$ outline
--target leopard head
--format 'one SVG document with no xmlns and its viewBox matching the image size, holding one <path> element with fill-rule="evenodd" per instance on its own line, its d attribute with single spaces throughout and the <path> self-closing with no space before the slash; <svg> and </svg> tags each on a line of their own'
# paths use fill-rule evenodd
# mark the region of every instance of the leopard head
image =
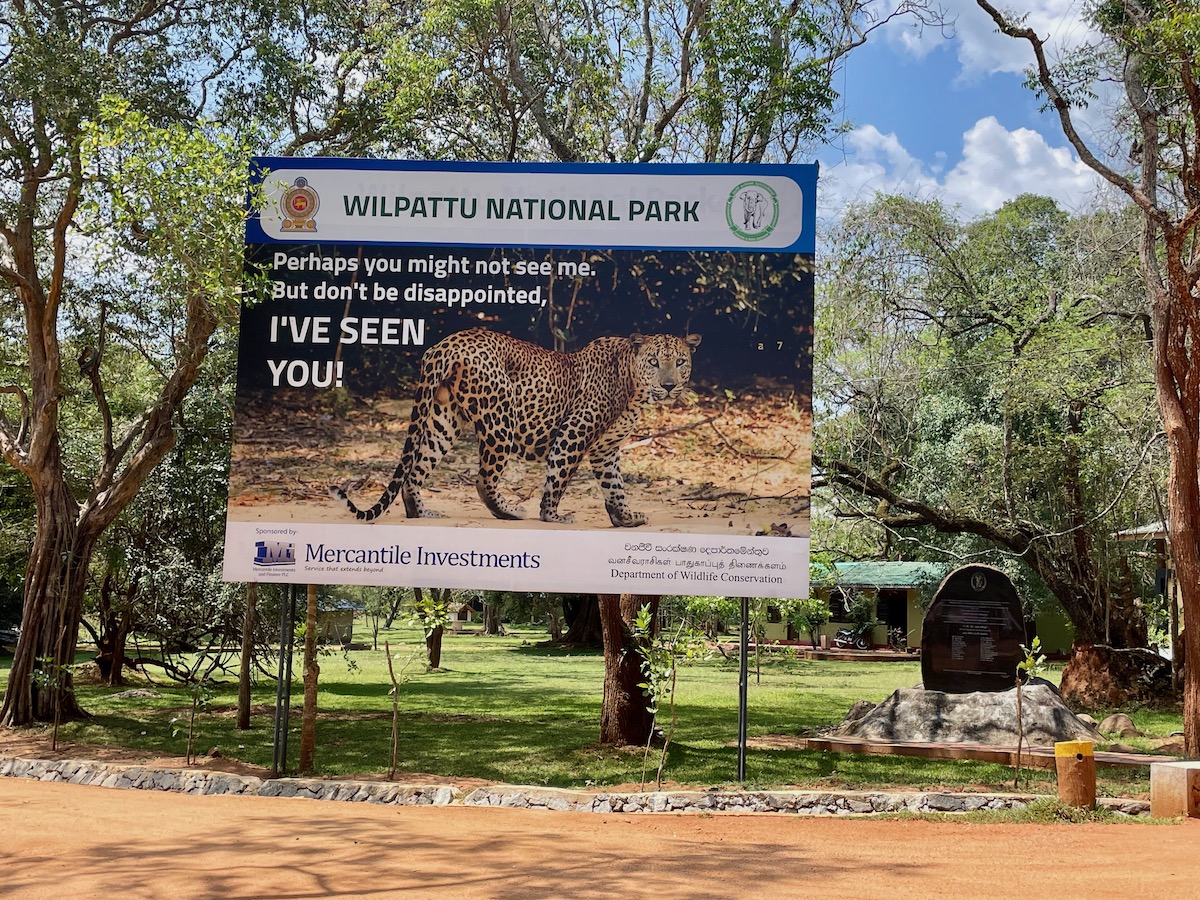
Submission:
<svg viewBox="0 0 1200 900">
<path fill-rule="evenodd" d="M 701 335 L 692 334 L 682 338 L 664 334 L 644 335 L 635 333 L 629 338 L 634 351 L 635 384 L 646 391 L 649 401 L 660 402 L 674 399 L 681 395 L 690 377 L 692 352 L 701 342 Z"/>
</svg>

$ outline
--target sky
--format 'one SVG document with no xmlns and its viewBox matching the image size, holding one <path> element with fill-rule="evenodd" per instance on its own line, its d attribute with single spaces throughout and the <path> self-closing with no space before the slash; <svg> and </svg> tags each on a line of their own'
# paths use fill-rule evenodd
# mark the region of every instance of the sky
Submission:
<svg viewBox="0 0 1200 900">
<path fill-rule="evenodd" d="M 1023 192 L 1051 195 L 1070 211 L 1082 211 L 1094 203 L 1100 181 L 1080 160 L 1061 132 L 1057 117 L 1042 111 L 1039 99 L 1024 86 L 1025 70 L 1033 60 L 1027 43 L 997 34 L 992 20 L 970 0 L 941 0 L 954 24 L 946 29 L 916 27 L 910 20 L 894 20 L 871 36 L 866 45 L 852 52 L 836 85 L 844 103 L 840 118 L 854 127 L 817 154 L 821 165 L 819 201 L 824 212 L 833 214 L 855 200 L 867 201 L 876 193 L 901 193 L 926 199 L 940 199 L 967 219 L 987 214 Z M 1005 4 L 1030 13 L 1027 22 L 1061 52 L 1089 38 L 1083 3 L 1078 0 L 1025 0 Z M 1104 124 L 1102 103 L 1084 113 L 1085 126 Z"/>
</svg>

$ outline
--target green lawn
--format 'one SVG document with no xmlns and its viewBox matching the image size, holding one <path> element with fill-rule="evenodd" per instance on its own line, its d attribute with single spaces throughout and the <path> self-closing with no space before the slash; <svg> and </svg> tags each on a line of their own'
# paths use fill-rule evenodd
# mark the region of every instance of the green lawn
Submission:
<svg viewBox="0 0 1200 900">
<path fill-rule="evenodd" d="M 442 662 L 445 670 L 425 673 L 416 632 L 398 630 L 387 633 L 398 667 L 410 659 L 400 697 L 400 771 L 569 787 L 637 782 L 641 776 L 641 750 L 603 748 L 597 744 L 603 664 L 600 652 L 553 650 L 535 646 L 545 632 L 519 630 L 507 636 L 446 635 Z M 920 680 L 919 663 L 859 663 L 799 660 L 790 651 L 764 654 L 760 684 L 750 672 L 749 735 L 802 735 L 840 720 L 857 699 L 877 701 Z M 322 656 L 316 758 L 319 773 L 331 775 L 387 772 L 390 743 L 391 701 L 381 635 L 380 649 Z M 1006 767 L 981 763 L 835 754 L 783 749 L 751 749 L 747 763 L 748 787 L 868 788 L 891 786 L 1012 788 L 1012 771 Z M 736 778 L 737 661 L 718 657 L 682 671 L 678 688 L 677 725 L 665 777 L 678 783 L 699 786 L 732 784 Z M 171 718 L 187 715 L 191 700 L 187 688 L 155 684 L 161 699 L 117 699 L 120 689 L 80 685 L 80 699 L 93 718 L 63 725 L 61 739 L 75 743 L 125 746 L 182 756 L 186 737 L 172 732 Z M 272 756 L 274 682 L 264 678 L 254 689 L 255 714 L 250 732 L 235 730 L 236 677 L 222 682 L 208 710 L 197 716 L 195 748 L 202 753 L 216 746 L 225 756 L 268 767 Z M 1148 791 L 1148 774 L 1104 768 L 1099 789 L 1102 795 L 1127 795 Z M 1155 736 L 1180 728 L 1180 716 L 1134 713 L 1140 727 Z M 292 702 L 290 757 L 295 766 L 302 692 L 297 656 Z M 1053 771 L 1032 773 L 1031 789 L 1054 792 Z"/>
</svg>

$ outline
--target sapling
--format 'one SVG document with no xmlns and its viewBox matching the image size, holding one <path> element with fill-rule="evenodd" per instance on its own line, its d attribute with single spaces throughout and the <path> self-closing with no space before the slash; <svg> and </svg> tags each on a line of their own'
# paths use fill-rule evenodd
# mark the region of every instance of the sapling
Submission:
<svg viewBox="0 0 1200 900">
<path fill-rule="evenodd" d="M 54 715 L 52 733 L 52 750 L 57 750 L 57 741 L 61 719 L 61 698 L 67 683 L 68 677 L 74 666 L 58 664 L 52 655 L 38 657 L 38 665 L 29 676 L 40 691 L 50 691 L 53 699 Z"/>
<path fill-rule="evenodd" d="M 1041 653 L 1040 637 L 1035 636 L 1029 649 L 1022 643 L 1020 648 L 1025 658 L 1018 663 L 1016 675 L 1016 708 L 1017 742 L 1015 765 L 1014 790 L 1018 789 L 1021 772 L 1021 758 L 1023 739 L 1023 711 L 1022 696 L 1023 674 L 1026 680 L 1041 676 L 1045 669 L 1045 655 Z"/>
<path fill-rule="evenodd" d="M 683 620 L 672 636 L 668 637 L 654 633 L 653 618 L 649 606 L 642 606 L 636 614 L 633 624 L 636 650 L 641 659 L 641 668 L 647 680 L 638 684 L 647 700 L 647 710 L 653 718 L 644 753 L 641 786 L 644 790 L 650 745 L 658 720 L 659 704 L 666 698 L 669 708 L 669 724 L 665 732 L 655 784 L 661 789 L 666 758 L 675 727 L 675 687 L 678 667 L 705 658 L 708 654 L 708 646 L 703 633 L 693 629 Z"/>
<path fill-rule="evenodd" d="M 191 696 L 191 709 L 187 724 L 186 764 L 190 766 L 193 761 L 194 731 L 196 715 L 199 709 L 207 709 L 215 693 L 213 683 L 206 674 L 203 678 L 193 682 L 189 685 L 189 692 Z M 180 717 L 173 717 L 170 721 L 173 737 L 177 737 L 183 730 Z"/>
<path fill-rule="evenodd" d="M 410 664 L 423 653 L 423 646 L 415 647 L 401 669 L 399 679 L 396 674 L 393 663 L 393 658 L 389 643 L 385 640 L 385 656 L 387 663 L 389 677 L 392 687 L 390 693 L 392 700 L 392 723 L 389 780 L 395 780 L 398 764 L 399 714 L 399 697 L 401 685 L 409 681 L 408 669 Z"/>
</svg>

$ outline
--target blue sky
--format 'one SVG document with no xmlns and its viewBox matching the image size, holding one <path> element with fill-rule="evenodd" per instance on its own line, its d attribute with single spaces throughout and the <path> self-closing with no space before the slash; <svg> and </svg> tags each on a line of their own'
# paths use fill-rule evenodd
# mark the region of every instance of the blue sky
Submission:
<svg viewBox="0 0 1200 900">
<path fill-rule="evenodd" d="M 942 0 L 954 22 L 947 35 L 937 28 L 918 29 L 906 20 L 893 21 L 872 36 L 867 45 L 850 54 L 837 86 L 844 105 L 842 115 L 855 129 L 818 153 L 822 165 L 820 203 L 829 213 L 856 199 L 867 200 L 877 191 L 941 199 L 969 218 L 990 212 L 1009 199 L 1027 191 L 1048 194 L 1073 211 L 1093 204 L 1099 179 L 1082 164 L 1061 133 L 1056 118 L 1042 111 L 1036 95 L 1024 88 L 1024 70 L 1031 58 L 1026 44 L 996 34 L 991 20 L 970 0 Z M 1061 50 L 1088 38 L 1083 3 L 1072 0 L 1025 0 L 1015 6 L 1029 13 L 1028 23 Z M 1084 115 L 1085 125 L 1106 122 L 1100 103 Z"/>
</svg>

